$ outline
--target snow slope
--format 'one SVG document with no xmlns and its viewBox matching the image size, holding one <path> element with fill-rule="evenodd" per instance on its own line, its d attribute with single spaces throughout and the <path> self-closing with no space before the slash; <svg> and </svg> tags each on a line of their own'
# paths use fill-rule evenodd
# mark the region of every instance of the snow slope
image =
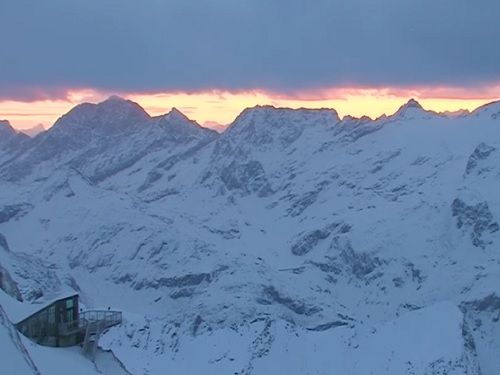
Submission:
<svg viewBox="0 0 500 375">
<path fill-rule="evenodd" d="M 17 330 L 10 322 L 1 305 L 0 308 L 0 358 L 0 362 L 4 371 L 7 373 L 16 374 L 32 374 L 37 375 L 41 374 L 32 360 L 29 355 L 21 340 Z"/>
<path fill-rule="evenodd" d="M 195 336 L 171 338 L 159 345 L 160 338 L 153 325 L 143 326 L 138 323 L 129 321 L 127 325 L 106 335 L 104 346 L 112 348 L 118 356 L 125 359 L 125 365 L 134 373 L 159 373 L 218 374 L 224 373 L 291 374 L 427 374 L 481 374 L 473 353 L 468 352 L 462 333 L 463 315 L 454 304 L 444 302 L 422 309 L 406 313 L 399 318 L 376 326 L 362 324 L 317 330 L 308 330 L 286 321 L 274 321 L 269 318 L 212 332 L 208 331 Z M 155 348 L 149 348 L 153 343 Z"/>
<path fill-rule="evenodd" d="M 102 341 L 132 373 L 162 374 L 165 369 L 188 372 L 264 374 L 278 367 L 301 373 L 325 373 L 332 370 L 398 374 L 472 374 L 495 375 L 500 367 L 498 329 L 500 271 L 499 242 L 500 199 L 496 191 L 500 178 L 499 103 L 492 103 L 473 112 L 454 115 L 430 112 L 411 100 L 393 115 L 375 119 L 339 118 L 334 110 L 295 110 L 265 106 L 247 109 L 221 134 L 201 128 L 176 110 L 154 119 L 134 103 L 114 97 L 98 105 L 80 105 L 61 118 L 52 129 L 21 145 L 12 159 L 0 165 L 0 231 L 11 250 L 0 252 L 0 264 L 9 274 L 25 300 L 35 301 L 51 291 L 68 288 L 79 291 L 85 306 L 109 306 L 126 311 L 124 325 L 110 331 Z"/>
</svg>

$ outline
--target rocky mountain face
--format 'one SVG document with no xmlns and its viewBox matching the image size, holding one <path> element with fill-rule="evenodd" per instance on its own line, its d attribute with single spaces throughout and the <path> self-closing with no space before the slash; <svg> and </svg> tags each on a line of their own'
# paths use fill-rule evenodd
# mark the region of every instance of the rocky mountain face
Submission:
<svg viewBox="0 0 500 375">
<path fill-rule="evenodd" d="M 78 170 L 92 181 L 99 182 L 133 165 L 145 157 L 161 150 L 161 157 L 167 157 L 175 147 L 175 152 L 187 151 L 201 143 L 205 143 L 215 136 L 215 132 L 202 128 L 182 115 L 175 109 L 164 116 L 152 118 L 136 103 L 116 97 L 111 97 L 107 100 L 98 104 L 85 103 L 77 106 L 58 120 L 50 130 L 27 142 L 21 153 L 1 169 L 4 178 L 11 181 L 20 181 L 26 178 L 45 179 L 55 171 L 62 168 Z"/>
<path fill-rule="evenodd" d="M 13 152 L 0 142 L 0 155 L 10 154 L 0 162 L 0 234 L 6 245 L 0 247 L 0 263 L 6 292 L 28 303 L 67 286 L 79 292 L 86 306 L 110 306 L 125 311 L 125 324 L 109 331 L 102 340 L 103 348 L 112 350 L 131 373 L 255 374 L 282 373 L 492 374 L 498 373 L 500 270 L 499 236 L 500 200 L 495 188 L 500 182 L 500 104 L 496 102 L 460 116 L 427 111 L 415 101 L 408 102 L 393 115 L 376 119 L 347 117 L 341 120 L 335 111 L 257 107 L 245 110 L 221 135 L 201 127 L 175 109 L 163 116 L 151 117 L 135 103 L 114 97 L 102 103 L 80 105 L 59 119 L 53 127 L 33 139 L 18 141 Z"/>
<path fill-rule="evenodd" d="M 23 146 L 29 138 L 28 136 L 22 133 L 18 133 L 10 124 L 7 120 L 0 120 L 0 164 L 11 159 Z"/>
</svg>

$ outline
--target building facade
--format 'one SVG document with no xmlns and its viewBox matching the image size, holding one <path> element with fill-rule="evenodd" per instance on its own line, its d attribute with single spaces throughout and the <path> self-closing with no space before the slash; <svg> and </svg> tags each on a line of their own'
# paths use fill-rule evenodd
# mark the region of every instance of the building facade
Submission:
<svg viewBox="0 0 500 375">
<path fill-rule="evenodd" d="M 24 335 L 41 345 L 50 346 L 70 346 L 75 345 L 82 341 L 82 331 L 78 328 L 79 316 L 79 309 L 78 294 L 69 296 L 53 301 L 31 315 L 16 324 L 17 329 Z"/>
</svg>

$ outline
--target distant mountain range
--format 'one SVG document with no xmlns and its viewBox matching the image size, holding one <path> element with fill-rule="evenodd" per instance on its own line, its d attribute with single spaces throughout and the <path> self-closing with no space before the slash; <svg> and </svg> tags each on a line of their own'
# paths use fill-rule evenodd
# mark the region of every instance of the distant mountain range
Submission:
<svg viewBox="0 0 500 375">
<path fill-rule="evenodd" d="M 260 106 L 246 109 L 221 133 L 202 127 L 175 109 L 162 116 L 152 117 L 136 103 L 115 96 L 99 104 L 81 104 L 60 118 L 52 127 L 32 138 L 16 131 L 6 122 L 0 122 L 0 273 L 0 288 L 28 304 L 68 287 L 78 291 L 85 306 L 110 306 L 124 311 L 125 323 L 106 332 L 100 345 L 113 353 L 131 374 L 187 373 L 192 374 L 442 374 L 495 375 L 500 367 L 500 194 L 500 102 L 490 103 L 472 112 L 438 113 L 426 110 L 412 99 L 392 115 L 375 119 L 338 116 L 334 109 L 294 109 Z"/>
<path fill-rule="evenodd" d="M 19 131 L 31 137 L 34 137 L 39 134 L 45 131 L 46 130 L 43 124 L 39 124 L 30 128 L 26 128 Z"/>
</svg>

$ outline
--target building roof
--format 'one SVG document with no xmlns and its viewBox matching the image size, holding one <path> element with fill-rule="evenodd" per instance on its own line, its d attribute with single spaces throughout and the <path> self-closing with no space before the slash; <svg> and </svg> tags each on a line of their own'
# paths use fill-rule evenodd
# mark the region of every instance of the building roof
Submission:
<svg viewBox="0 0 500 375">
<path fill-rule="evenodd" d="M 15 324 L 19 323 L 32 315 L 57 301 L 79 295 L 74 290 L 63 291 L 54 295 L 49 296 L 45 299 L 34 303 L 20 302 L 6 294 L 3 290 L 0 289 L 0 304 L 6 313 L 10 321 Z"/>
</svg>

